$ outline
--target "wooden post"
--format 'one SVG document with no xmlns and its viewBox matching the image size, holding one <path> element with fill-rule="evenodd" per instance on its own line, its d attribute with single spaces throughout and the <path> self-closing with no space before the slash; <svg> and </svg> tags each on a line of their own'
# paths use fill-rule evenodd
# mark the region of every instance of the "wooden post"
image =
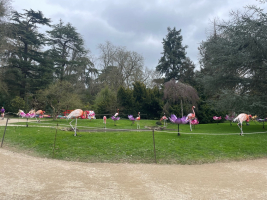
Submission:
<svg viewBox="0 0 267 200">
<path fill-rule="evenodd" d="M 9 118 L 7 118 L 5 129 L 2 140 L 1 145 L 1 149 L 2 147 L 5 135 L 6 129 L 8 122 Z"/>
<path fill-rule="evenodd" d="M 155 163 L 157 163 L 156 156 L 155 143 L 154 132 L 154 128 L 153 131 L 153 137 L 154 149 Z"/>
<path fill-rule="evenodd" d="M 53 150 L 53 156 L 54 158 L 54 153 L 56 141 L 57 132 L 58 126 L 58 122 L 57 125 L 56 132 L 55 136 Z"/>
</svg>

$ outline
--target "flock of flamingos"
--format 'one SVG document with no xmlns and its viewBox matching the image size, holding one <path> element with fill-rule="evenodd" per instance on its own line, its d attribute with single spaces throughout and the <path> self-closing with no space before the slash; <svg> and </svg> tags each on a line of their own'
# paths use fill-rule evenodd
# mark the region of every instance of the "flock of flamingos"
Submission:
<svg viewBox="0 0 267 200">
<path fill-rule="evenodd" d="M 77 109 L 72 111 L 69 115 L 68 115 L 63 118 L 69 119 L 73 119 L 70 123 L 70 125 L 75 132 L 75 136 L 76 136 L 77 124 L 77 118 L 88 119 L 95 119 L 95 115 L 94 111 L 84 111 L 80 109 Z M 199 123 L 198 119 L 196 117 L 194 109 L 196 108 L 193 105 L 192 109 L 192 113 L 189 113 L 188 115 L 181 118 L 177 118 L 173 113 L 169 119 L 171 122 L 179 125 L 180 124 L 184 124 L 189 123 L 190 125 L 190 131 L 192 131 L 192 125 L 195 125 Z M 257 116 L 252 117 L 252 116 L 244 113 L 240 113 L 236 118 L 234 115 L 230 116 L 226 115 L 225 119 L 230 121 L 237 122 L 237 124 L 240 129 L 240 135 L 243 135 L 242 124 L 244 122 L 248 123 L 250 119 L 256 118 Z M 39 122 L 41 118 L 45 117 L 45 111 L 41 110 L 36 111 L 33 109 L 26 113 L 22 110 L 21 110 L 16 114 L 24 118 L 36 118 L 36 121 Z M 137 124 L 137 129 L 140 129 L 140 125 L 139 122 L 141 118 L 140 116 L 140 112 L 138 112 L 138 116 L 134 119 L 133 115 L 128 115 L 129 120 L 130 120 L 134 123 L 136 120 Z M 119 109 L 117 109 L 117 112 L 111 118 L 114 122 L 114 126 L 116 121 L 120 119 L 119 114 Z M 160 120 L 160 121 L 164 121 L 164 127 L 167 126 L 167 122 L 168 118 L 164 115 Z M 106 128 L 106 121 L 107 117 L 105 115 L 103 118 L 103 122 Z M 213 119 L 216 120 L 221 120 L 221 117 L 214 116 Z M 73 120 L 75 120 L 76 119 L 75 127 L 71 124 Z M 267 118 L 263 120 L 266 121 Z"/>
</svg>

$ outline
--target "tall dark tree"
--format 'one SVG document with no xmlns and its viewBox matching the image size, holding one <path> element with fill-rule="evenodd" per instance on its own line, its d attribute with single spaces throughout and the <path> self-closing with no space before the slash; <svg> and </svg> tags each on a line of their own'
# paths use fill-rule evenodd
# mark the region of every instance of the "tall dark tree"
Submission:
<svg viewBox="0 0 267 200">
<path fill-rule="evenodd" d="M 50 19 L 44 17 L 41 11 L 25 10 L 25 13 L 13 12 L 11 20 L 12 32 L 9 40 L 11 45 L 17 47 L 6 52 L 6 57 L 8 61 L 4 68 L 6 69 L 5 76 L 5 80 L 9 87 L 12 91 L 14 95 L 18 95 L 24 99 L 26 92 L 35 93 L 39 88 L 44 86 L 40 81 L 43 73 L 50 73 L 50 78 L 52 74 L 51 67 L 48 62 L 45 61 L 45 56 L 41 50 L 41 49 L 45 43 L 45 35 L 38 32 L 38 26 L 50 26 Z"/>
<path fill-rule="evenodd" d="M 3 57 L 2 56 L 9 47 L 7 38 L 10 30 L 6 19 L 8 19 L 9 14 L 10 10 L 9 3 L 10 5 L 10 0 L 0 0 L 0 55 L 2 58 L 0 58 L 0 102 L 3 106 L 2 100 L 3 102 L 5 98 L 4 97 L 8 95 L 8 89 L 7 84 L 3 81 L 4 79 L 4 70 L 2 66 L 4 65 L 4 62 Z"/>
<path fill-rule="evenodd" d="M 136 112 L 134 109 L 134 102 L 133 93 L 132 89 L 121 87 L 118 90 L 117 95 L 118 107 L 120 108 L 120 112 L 126 114 L 130 114 Z"/>
<path fill-rule="evenodd" d="M 210 98 L 212 105 L 218 109 L 227 109 L 227 111 L 246 112 L 263 116 L 267 114 L 266 94 L 267 86 L 266 76 L 267 74 L 267 66 L 266 62 L 267 58 L 267 44 L 266 39 L 267 23 L 266 25 L 267 15 L 260 8 L 253 6 L 249 6 L 245 13 L 236 12 L 232 12 L 230 21 L 218 24 L 216 34 L 211 35 L 207 40 L 201 44 L 200 49 L 202 67 L 200 77 L 205 87 L 206 93 Z"/>
<path fill-rule="evenodd" d="M 182 41 L 183 39 L 181 35 L 181 29 L 177 31 L 175 27 L 172 30 L 169 26 L 168 29 L 167 27 L 168 33 L 165 39 L 163 39 L 163 53 L 162 51 L 163 56 L 161 57 L 157 66 L 156 69 L 158 71 L 165 77 L 165 82 L 166 82 L 174 78 L 174 79 L 179 80 L 183 72 L 182 67 L 184 61 L 185 61 L 186 57 L 186 53 L 185 49 L 188 47 L 182 45 Z"/>
<path fill-rule="evenodd" d="M 55 74 L 57 79 L 62 80 L 67 80 L 75 84 L 79 79 L 84 77 L 88 71 L 94 68 L 93 64 L 87 56 L 88 50 L 85 49 L 84 45 L 84 41 L 80 34 L 76 30 L 70 23 L 64 24 L 62 20 L 60 20 L 59 24 L 54 25 L 52 31 L 47 31 L 49 39 L 48 40 L 48 44 L 52 46 L 52 49 L 48 51 L 54 62 Z"/>
</svg>

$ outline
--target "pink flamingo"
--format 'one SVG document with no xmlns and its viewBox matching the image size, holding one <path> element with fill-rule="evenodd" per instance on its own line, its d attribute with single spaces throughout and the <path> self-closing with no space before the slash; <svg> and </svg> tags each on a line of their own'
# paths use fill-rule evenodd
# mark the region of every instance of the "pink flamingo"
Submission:
<svg viewBox="0 0 267 200">
<path fill-rule="evenodd" d="M 253 116 L 243 113 L 239 114 L 233 121 L 233 122 L 237 121 L 239 123 L 237 124 L 241 131 L 240 135 L 244 136 L 243 135 L 242 125 L 243 121 L 249 122 L 249 119 Z"/>
<path fill-rule="evenodd" d="M 103 118 L 103 122 L 105 125 L 105 129 L 106 127 L 106 119 L 107 119 L 105 115 Z"/>
<path fill-rule="evenodd" d="M 140 112 L 138 112 L 138 117 L 136 117 L 137 123 L 137 129 L 140 129 L 140 124 L 139 123 L 141 118 L 140 117 Z"/>
<path fill-rule="evenodd" d="M 221 121 L 221 115 L 220 117 L 214 116 L 213 115 L 213 120 L 219 121 L 220 119 Z M 218 121 L 217 124 L 218 126 Z"/>
<path fill-rule="evenodd" d="M 73 129 L 75 133 L 74 136 L 77 136 L 76 132 L 77 128 L 77 118 L 82 117 L 84 113 L 83 110 L 79 109 L 76 109 L 74 110 L 65 118 L 70 119 L 74 117 L 76 118 L 76 120 L 75 127 L 73 127 L 71 123 L 74 119 L 69 123 L 72 128 Z"/>
<path fill-rule="evenodd" d="M 87 118 L 91 120 L 91 119 L 95 119 L 95 112 L 91 110 L 87 111 L 89 110 L 83 112 L 83 116 L 80 118 L 85 119 Z"/>
<path fill-rule="evenodd" d="M 160 120 L 160 121 L 164 120 L 164 127 L 168 126 L 167 125 L 167 121 L 169 119 L 165 116 L 165 112 L 164 115 Z"/>
<path fill-rule="evenodd" d="M 193 119 L 191 122 L 191 124 L 194 125 L 194 129 L 195 127 L 195 125 L 199 124 L 199 122 L 197 118 Z"/>
<path fill-rule="evenodd" d="M 188 114 L 186 118 L 187 121 L 189 121 L 190 127 L 190 131 L 192 131 L 191 121 L 195 119 L 195 111 L 194 110 L 195 106 L 192 106 L 192 110 L 193 112 Z"/>
<path fill-rule="evenodd" d="M 38 123 L 39 121 L 40 123 L 40 118 L 43 118 L 45 111 L 41 110 L 39 110 L 35 112 L 36 116 L 35 117 Z M 39 117 L 39 120 L 37 120 L 37 117 Z"/>
<path fill-rule="evenodd" d="M 26 127 L 28 127 L 28 118 L 32 118 L 35 117 L 35 112 L 32 111 L 34 110 L 29 111 L 29 113 L 25 114 L 23 110 L 18 110 L 20 111 L 16 114 L 22 117 L 23 119 L 23 117 L 27 118 L 27 122 Z"/>
<path fill-rule="evenodd" d="M 18 110 L 20 111 L 16 114 L 19 115 L 22 117 L 24 117 L 28 119 L 28 118 L 32 118 L 35 117 L 35 113 L 33 111 L 32 113 L 32 109 L 29 113 L 25 114 L 26 113 L 22 110 Z"/>
</svg>

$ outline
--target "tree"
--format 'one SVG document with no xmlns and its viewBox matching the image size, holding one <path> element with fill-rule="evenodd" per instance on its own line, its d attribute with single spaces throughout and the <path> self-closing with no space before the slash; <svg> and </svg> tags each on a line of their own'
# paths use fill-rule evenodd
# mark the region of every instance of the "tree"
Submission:
<svg viewBox="0 0 267 200">
<path fill-rule="evenodd" d="M 98 93 L 96 97 L 94 107 L 95 105 L 96 111 L 97 113 L 104 114 L 115 114 L 115 113 L 117 109 L 117 101 L 116 94 L 113 90 L 112 92 L 108 87 L 105 87 Z"/>
<path fill-rule="evenodd" d="M 5 50 L 9 48 L 9 46 L 7 40 L 7 36 L 8 36 L 10 32 L 10 28 L 7 22 L 9 17 L 11 8 L 10 6 L 11 0 L 0 0 L 0 54 L 4 53 Z"/>
<path fill-rule="evenodd" d="M 41 104 L 46 105 L 52 108 L 53 112 L 53 119 L 56 119 L 56 116 L 60 114 L 65 110 L 78 109 L 78 108 L 83 109 L 82 104 L 82 103 L 79 97 L 75 92 L 74 88 L 71 83 L 70 83 L 66 81 L 58 81 L 55 83 L 50 85 L 47 89 L 38 91 L 38 102 Z"/>
<path fill-rule="evenodd" d="M 21 97 L 17 96 L 15 98 L 10 101 L 10 107 L 9 111 L 15 113 L 19 111 L 19 109 L 24 110 L 25 108 L 25 102 Z"/>
<path fill-rule="evenodd" d="M 187 110 L 191 109 L 192 105 L 196 105 L 199 99 L 199 97 L 196 90 L 191 86 L 187 84 L 185 84 L 180 81 L 175 81 L 175 79 L 172 79 L 164 84 L 164 98 L 166 101 L 164 112 L 169 114 L 173 114 L 171 113 L 169 113 L 171 109 L 170 108 L 171 105 L 176 105 L 180 104 L 181 117 L 182 115 L 183 117 L 184 104 L 186 103 Z M 173 108 L 172 111 L 174 111 Z M 176 112 L 178 111 L 177 109 Z"/>
<path fill-rule="evenodd" d="M 231 18 L 229 21 L 218 24 L 217 33 L 212 35 L 200 45 L 201 63 L 202 67 L 200 77 L 205 88 L 206 94 L 208 94 L 210 101 L 215 108 L 225 108 L 230 110 L 234 108 L 236 112 L 245 112 L 256 113 L 259 115 L 265 116 L 267 112 L 266 95 L 267 85 L 266 76 L 267 70 L 267 66 L 266 62 L 267 58 L 267 45 L 266 36 L 267 26 L 266 22 L 267 18 L 263 10 L 254 6 L 248 6 L 245 13 L 235 12 L 231 12 Z M 244 106 L 241 107 L 241 101 Z M 232 102 L 231 105 L 227 102 Z"/>
<path fill-rule="evenodd" d="M 38 32 L 38 25 L 50 26 L 50 19 L 44 17 L 41 11 L 25 10 L 25 13 L 22 14 L 17 12 L 16 11 L 12 12 L 11 24 L 12 32 L 9 38 L 9 44 L 15 48 L 8 49 L 5 55 L 7 60 L 7 64 L 5 66 L 5 81 L 8 85 L 12 92 L 14 96 L 18 95 L 23 98 L 27 92 L 33 93 L 37 90 L 40 89 L 39 86 L 46 87 L 40 83 L 40 78 L 43 72 L 50 72 L 50 75 L 52 75 L 51 67 L 45 60 L 44 54 L 41 51 L 41 49 L 45 43 L 45 38 L 44 34 Z"/>
<path fill-rule="evenodd" d="M 116 81 L 110 85 L 112 85 L 114 86 L 113 89 L 117 92 L 118 88 L 122 86 L 125 87 L 131 87 L 133 83 L 143 77 L 143 71 L 144 59 L 141 55 L 136 52 L 132 51 L 128 51 L 125 47 L 119 47 L 112 45 L 109 41 L 104 44 L 100 44 L 99 47 L 101 54 L 99 58 L 100 66 L 102 67 L 101 72 L 99 79 L 104 85 L 109 85 L 112 80 Z"/>
<path fill-rule="evenodd" d="M 168 33 L 165 39 L 163 39 L 163 53 L 162 51 L 163 56 L 161 57 L 157 66 L 156 69 L 158 71 L 165 77 L 165 83 L 173 78 L 176 80 L 179 80 L 182 74 L 182 65 L 186 58 L 186 54 L 185 50 L 188 46 L 183 46 L 182 43 L 181 29 L 178 32 L 175 27 L 172 30 L 169 26 L 168 29 L 167 27 Z"/>
<path fill-rule="evenodd" d="M 93 69 L 93 64 L 87 56 L 88 52 L 84 46 L 84 42 L 81 36 L 71 24 L 67 23 L 65 26 L 61 19 L 59 24 L 53 25 L 51 31 L 47 31 L 48 35 L 48 44 L 53 47 L 48 51 L 54 62 L 55 74 L 57 79 L 61 80 L 67 80 L 75 84 L 81 77 L 83 79 L 88 72 Z"/>
<path fill-rule="evenodd" d="M 120 108 L 120 112 L 122 113 L 129 114 L 136 112 L 134 109 L 135 106 L 134 105 L 133 93 L 132 89 L 128 88 L 120 87 L 117 93 L 117 97 L 118 107 Z"/>
</svg>

